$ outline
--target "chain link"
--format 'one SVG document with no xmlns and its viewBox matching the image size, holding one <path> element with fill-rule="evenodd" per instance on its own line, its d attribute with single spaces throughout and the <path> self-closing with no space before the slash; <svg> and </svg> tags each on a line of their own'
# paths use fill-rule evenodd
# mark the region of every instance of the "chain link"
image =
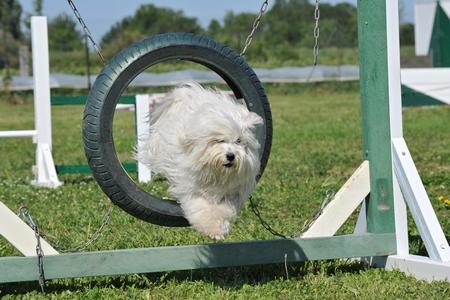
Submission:
<svg viewBox="0 0 450 300">
<path fill-rule="evenodd" d="M 33 219 L 26 207 L 22 206 L 19 210 L 19 217 L 22 217 L 26 222 L 32 229 L 34 232 L 36 240 L 36 252 L 38 264 L 38 282 L 42 293 L 45 293 L 44 284 L 45 286 L 45 279 L 43 262 L 44 254 L 41 245 L 41 236 L 39 228 Z"/>
<path fill-rule="evenodd" d="M 315 0 L 315 5 L 314 14 L 315 24 L 313 34 L 314 38 L 313 55 L 313 66 L 317 65 L 318 56 L 319 52 L 319 48 L 318 41 L 320 34 L 319 19 L 320 21 L 320 7 L 319 9 L 320 4 L 320 0 Z"/>
<path fill-rule="evenodd" d="M 305 221 L 301 230 L 296 234 L 292 236 L 287 236 L 277 231 L 271 227 L 268 223 L 262 216 L 258 208 L 254 202 L 251 196 L 249 197 L 250 205 L 251 209 L 258 219 L 263 227 L 273 235 L 286 239 L 291 238 L 295 238 L 299 237 L 310 228 L 310 227 L 317 219 L 322 213 L 325 207 L 333 200 L 335 195 L 332 190 L 326 190 L 324 199 L 319 207 L 315 212 L 312 218 Z"/>
<path fill-rule="evenodd" d="M 70 248 L 64 247 L 58 244 L 53 242 L 49 242 L 49 244 L 60 252 L 66 253 L 79 252 L 84 250 L 90 246 L 93 243 L 98 240 L 102 233 L 104 229 L 104 228 L 109 222 L 113 208 L 113 206 L 110 202 L 107 209 L 106 209 L 102 219 L 102 221 L 100 225 L 96 231 L 91 235 L 92 236 L 80 245 L 74 248 Z"/>
<path fill-rule="evenodd" d="M 34 229 L 35 233 L 35 236 L 37 241 L 36 248 L 36 252 L 38 260 L 38 267 L 39 277 L 38 282 L 42 292 L 43 293 L 45 292 L 44 288 L 45 282 L 45 278 L 43 262 L 44 254 L 41 245 L 39 228 L 36 225 Z"/>
<path fill-rule="evenodd" d="M 252 43 L 253 37 L 257 29 L 260 24 L 262 17 L 266 11 L 269 5 L 268 0 L 265 0 L 262 4 L 258 15 L 254 21 L 253 23 L 251 32 L 250 32 L 245 41 L 245 45 L 240 54 L 242 56 L 244 56 L 247 50 L 247 49 L 250 45 Z"/>
<path fill-rule="evenodd" d="M 290 238 L 286 236 L 273 229 L 264 219 L 261 214 L 258 208 L 253 201 L 252 197 L 250 195 L 249 199 L 251 208 L 253 212 L 259 220 L 262 226 L 273 235 L 276 236 L 277 236 L 285 239 Z"/>
<path fill-rule="evenodd" d="M 332 190 L 329 189 L 325 191 L 325 197 L 321 204 L 317 209 L 314 214 L 313 217 L 305 221 L 303 226 L 301 230 L 296 236 L 300 236 L 310 228 L 311 226 L 318 218 L 322 213 L 324 209 L 334 198 L 335 194 Z"/>
<path fill-rule="evenodd" d="M 101 52 L 100 48 L 99 47 L 93 38 L 91 33 L 74 3 L 72 0 L 67 0 L 67 1 L 73 12 L 78 21 L 82 27 L 84 32 L 91 42 L 95 50 L 103 64 L 104 66 L 106 63 L 106 61 L 104 57 Z"/>
<path fill-rule="evenodd" d="M 39 276 L 38 280 L 42 293 L 45 293 L 44 287 L 45 283 L 45 279 L 43 262 L 44 254 L 41 244 L 41 238 L 46 237 L 41 232 L 37 224 L 34 220 L 29 210 L 25 206 L 21 206 L 18 215 L 31 227 L 35 234 L 36 240 L 36 251 L 38 262 L 38 270 Z M 74 248 L 65 248 L 58 244 L 47 241 L 51 246 L 60 252 L 66 253 L 73 252 L 79 252 L 84 250 L 88 247 L 99 238 L 110 219 L 111 213 L 113 209 L 113 205 L 110 203 L 104 214 L 101 225 L 99 227 L 90 238 L 80 245 Z"/>
<path fill-rule="evenodd" d="M 102 233 L 105 227 L 109 222 L 113 208 L 113 204 L 109 203 L 108 207 L 107 207 L 103 216 L 102 221 L 100 225 L 96 231 L 91 235 L 92 236 L 80 245 L 74 248 L 70 248 L 64 247 L 56 243 L 49 241 L 47 241 L 51 246 L 60 252 L 67 253 L 84 251 L 87 248 L 93 243 L 98 240 Z M 38 226 L 33 222 L 31 222 L 32 218 L 31 214 L 25 206 L 22 206 L 19 211 L 19 216 L 23 218 L 28 225 L 33 228 L 33 226 Z M 41 237 L 45 238 L 45 234 L 40 233 Z"/>
</svg>

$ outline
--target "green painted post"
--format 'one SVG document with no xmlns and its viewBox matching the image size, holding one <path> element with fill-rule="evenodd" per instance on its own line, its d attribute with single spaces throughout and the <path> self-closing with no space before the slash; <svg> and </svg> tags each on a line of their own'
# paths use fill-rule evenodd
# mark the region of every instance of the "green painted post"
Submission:
<svg viewBox="0 0 450 300">
<path fill-rule="evenodd" d="M 436 8 L 435 19 L 434 18 L 433 31 L 432 36 L 430 44 L 430 48 L 432 55 L 432 62 L 434 67 L 450 67 L 450 19 L 449 17 L 442 8 L 438 1 Z"/>
<path fill-rule="evenodd" d="M 358 0 L 358 31 L 360 63 L 360 83 L 362 118 L 364 159 L 368 159 L 370 163 L 370 172 L 371 194 L 366 203 L 367 215 L 367 231 L 373 233 L 390 233 L 395 232 L 393 198 L 393 183 L 389 107 L 387 40 L 386 15 L 386 0 L 375 1 L 371 0 Z"/>
</svg>

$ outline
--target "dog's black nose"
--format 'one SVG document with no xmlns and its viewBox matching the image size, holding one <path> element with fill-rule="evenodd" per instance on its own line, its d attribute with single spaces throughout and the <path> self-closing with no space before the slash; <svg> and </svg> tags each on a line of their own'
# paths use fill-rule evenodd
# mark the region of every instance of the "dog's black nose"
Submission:
<svg viewBox="0 0 450 300">
<path fill-rule="evenodd" d="M 232 161 L 236 158 L 235 157 L 234 153 L 230 153 L 232 152 L 226 154 L 226 156 L 227 160 L 231 162 Z"/>
</svg>

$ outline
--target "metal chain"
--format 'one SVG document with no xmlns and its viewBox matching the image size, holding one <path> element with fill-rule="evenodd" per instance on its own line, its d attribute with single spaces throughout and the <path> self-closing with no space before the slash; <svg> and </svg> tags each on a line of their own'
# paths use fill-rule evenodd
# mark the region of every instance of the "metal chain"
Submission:
<svg viewBox="0 0 450 300">
<path fill-rule="evenodd" d="M 266 11 L 269 5 L 268 0 L 265 0 L 262 4 L 258 15 L 254 21 L 253 23 L 251 32 L 250 32 L 245 41 L 245 45 L 240 54 L 240 56 L 244 56 L 247 50 L 247 49 L 250 45 L 252 43 L 253 37 L 261 21 L 262 17 Z"/>
<path fill-rule="evenodd" d="M 79 252 L 84 250 L 90 246 L 93 243 L 98 240 L 101 235 L 102 234 L 105 227 L 109 222 L 113 208 L 113 206 L 110 202 L 109 205 L 104 214 L 100 225 L 96 231 L 91 235 L 92 236 L 80 245 L 74 248 L 70 248 L 64 247 L 56 243 L 50 242 L 49 243 L 49 244 L 60 252 L 67 253 L 75 252 Z"/>
<path fill-rule="evenodd" d="M 98 240 L 102 233 L 105 227 L 109 222 L 113 208 L 113 204 L 109 203 L 108 208 L 107 207 L 103 216 L 102 221 L 100 225 L 96 231 L 91 235 L 92 236 L 80 245 L 74 248 L 70 248 L 64 247 L 56 243 L 49 241 L 47 241 L 51 246 L 60 252 L 66 253 L 83 251 L 93 243 Z M 31 218 L 31 214 L 25 206 L 22 206 L 19 211 L 19 216 L 24 218 L 26 222 L 29 226 L 33 228 L 33 223 L 29 222 L 30 218 Z M 45 238 L 45 234 L 40 233 L 40 236 Z"/>
<path fill-rule="evenodd" d="M 104 57 L 101 52 L 100 48 L 99 47 L 93 38 L 91 33 L 74 3 L 72 0 L 67 0 L 67 1 L 73 12 L 78 21 L 82 27 L 86 35 L 89 39 L 103 64 L 104 66 L 106 63 L 106 61 Z"/>
<path fill-rule="evenodd" d="M 253 201 L 252 197 L 250 195 L 249 200 L 251 205 L 250 205 L 253 212 L 256 215 L 260 222 L 263 227 L 273 235 L 276 236 L 277 236 L 285 239 L 290 238 L 286 236 L 273 229 L 264 219 L 261 215 L 261 214 L 258 208 Z"/>
<path fill-rule="evenodd" d="M 322 213 L 324 209 L 334 198 L 335 194 L 332 190 L 329 189 L 325 191 L 325 197 L 321 204 L 317 209 L 312 218 L 309 219 L 305 221 L 303 226 L 300 232 L 295 236 L 299 236 L 308 230 L 311 226 L 318 218 Z"/>
<path fill-rule="evenodd" d="M 319 23 L 320 17 L 320 7 L 319 9 L 320 4 L 320 0 L 315 0 L 315 8 L 314 13 L 315 25 L 313 33 L 314 37 L 313 56 L 313 66 L 317 65 L 318 56 L 319 52 L 319 48 L 318 41 L 320 33 Z"/>
<path fill-rule="evenodd" d="M 19 215 L 20 217 L 25 218 L 25 220 L 30 227 L 31 227 L 35 234 L 36 242 L 36 252 L 38 264 L 38 275 L 39 273 L 38 282 L 42 293 L 45 293 L 44 284 L 45 286 L 45 279 L 43 263 L 44 254 L 41 245 L 40 237 L 41 238 L 39 227 L 37 226 L 28 210 L 24 207 L 22 206 L 19 210 Z"/>
<path fill-rule="evenodd" d="M 20 217 L 31 227 L 35 234 L 36 240 L 36 252 L 38 261 L 39 285 L 43 294 L 45 292 L 44 288 L 45 282 L 44 268 L 43 264 L 44 252 L 43 252 L 40 239 L 46 237 L 40 231 L 40 230 L 26 206 L 20 206 L 18 216 Z M 51 246 L 60 252 L 66 253 L 69 252 L 78 252 L 84 250 L 99 238 L 110 219 L 111 213 L 113 209 L 113 205 L 110 203 L 104 214 L 101 225 L 89 239 L 79 246 L 74 248 L 65 248 L 57 244 L 47 241 Z"/>
<path fill-rule="evenodd" d="M 271 227 L 268 223 L 262 216 L 258 208 L 250 195 L 249 199 L 251 208 L 253 212 L 257 217 L 263 227 L 273 235 L 286 239 L 291 238 L 295 238 L 301 236 L 301 234 L 308 230 L 310 227 L 317 219 L 322 213 L 324 209 L 333 199 L 335 194 L 332 190 L 328 190 L 325 192 L 326 196 L 319 207 L 314 214 L 313 217 L 305 221 L 303 226 L 301 230 L 296 234 L 292 236 L 287 236 L 277 231 Z"/>
</svg>

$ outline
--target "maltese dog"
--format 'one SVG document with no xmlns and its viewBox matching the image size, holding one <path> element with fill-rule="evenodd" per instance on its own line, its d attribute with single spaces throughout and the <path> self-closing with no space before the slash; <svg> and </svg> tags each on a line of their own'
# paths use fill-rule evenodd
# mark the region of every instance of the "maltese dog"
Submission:
<svg viewBox="0 0 450 300">
<path fill-rule="evenodd" d="M 263 123 L 263 119 L 255 113 L 249 111 L 245 105 L 239 103 L 232 97 L 220 91 L 204 88 L 196 83 L 188 83 L 174 89 L 166 95 L 164 100 L 151 116 L 149 135 L 143 139 L 142 146 L 137 149 L 136 158 L 150 168 L 153 173 L 163 175 L 170 183 L 169 192 L 178 200 L 186 218 L 193 228 L 215 240 L 224 239 L 230 229 L 231 224 L 245 201 L 249 196 L 255 185 L 257 175 L 260 169 L 259 151 L 260 145 L 255 135 L 255 128 Z"/>
</svg>

